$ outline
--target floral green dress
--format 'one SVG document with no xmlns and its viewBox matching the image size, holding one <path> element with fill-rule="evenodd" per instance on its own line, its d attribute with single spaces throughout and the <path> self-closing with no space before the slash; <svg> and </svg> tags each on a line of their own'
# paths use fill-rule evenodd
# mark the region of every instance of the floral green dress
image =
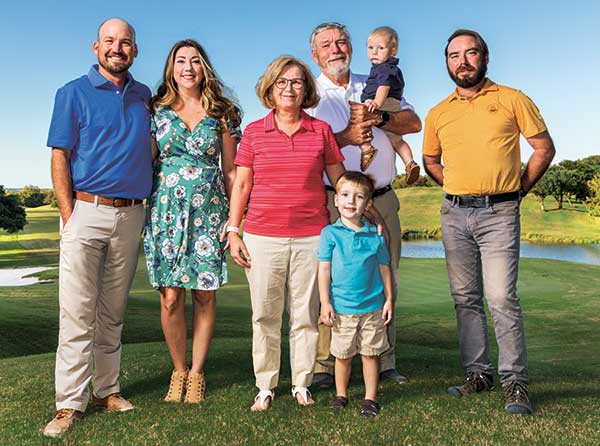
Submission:
<svg viewBox="0 0 600 446">
<path fill-rule="evenodd" d="M 222 143 L 220 120 L 205 116 L 190 133 L 184 122 L 169 106 L 158 108 L 152 118 L 152 132 L 159 149 L 158 160 L 154 168 L 154 177 L 152 194 L 148 200 L 144 244 L 144 248 L 150 283 L 156 289 L 167 286 L 203 290 L 215 290 L 227 282 L 227 271 L 223 246 L 219 239 L 220 230 L 227 220 L 228 204 L 222 171 L 219 166 Z M 229 129 L 233 136 L 237 136 L 239 129 Z"/>
</svg>

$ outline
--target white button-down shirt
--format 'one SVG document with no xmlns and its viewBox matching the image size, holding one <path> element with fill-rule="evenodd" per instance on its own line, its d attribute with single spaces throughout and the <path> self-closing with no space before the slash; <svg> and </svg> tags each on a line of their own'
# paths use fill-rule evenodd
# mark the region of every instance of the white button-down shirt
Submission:
<svg viewBox="0 0 600 446">
<path fill-rule="evenodd" d="M 350 110 L 349 101 L 360 102 L 360 98 L 368 76 L 355 74 L 351 72 L 348 87 L 337 86 L 322 73 L 317 79 L 318 93 L 321 99 L 316 108 L 306 110 L 307 113 L 330 124 L 334 133 L 340 132 L 347 126 L 350 116 Z M 372 163 L 365 173 L 375 178 L 375 189 L 381 188 L 391 184 L 397 173 L 395 162 L 395 152 L 393 147 L 384 131 L 373 126 L 373 138 L 372 145 L 379 150 Z M 340 148 L 345 159 L 343 163 L 347 170 L 360 171 L 360 147 L 351 145 Z M 403 109 L 414 110 L 412 106 L 403 99 L 401 103 Z M 330 185 L 328 178 L 324 176 L 325 184 Z"/>
</svg>

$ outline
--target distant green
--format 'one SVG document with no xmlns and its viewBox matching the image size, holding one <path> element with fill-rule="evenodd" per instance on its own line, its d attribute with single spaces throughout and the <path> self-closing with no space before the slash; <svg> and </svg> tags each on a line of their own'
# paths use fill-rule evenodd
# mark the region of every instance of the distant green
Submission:
<svg viewBox="0 0 600 446">
<path fill-rule="evenodd" d="M 597 377 L 600 366 L 600 298 L 600 267 L 548 260 L 525 259 L 521 262 L 519 288 L 526 322 L 531 380 L 530 392 L 537 414 L 532 417 L 511 416 L 502 412 L 503 402 L 500 390 L 458 401 L 446 394 L 445 388 L 462 380 L 456 336 L 455 319 L 443 259 L 402 259 L 400 293 L 396 309 L 398 325 L 398 368 L 412 379 L 408 385 L 383 384 L 381 390 L 382 415 L 376 420 L 362 420 L 357 414 L 363 390 L 358 362 L 351 385 L 351 408 L 336 416 L 329 407 L 334 391 L 315 392 L 316 404 L 309 408 L 298 408 L 289 394 L 290 378 L 286 337 L 283 344 L 282 376 L 272 410 L 263 414 L 250 413 L 249 407 L 255 392 L 251 356 L 251 311 L 244 273 L 232 265 L 230 269 L 231 283 L 218 293 L 218 323 L 206 370 L 208 386 L 207 401 L 199 406 L 162 403 L 171 368 L 160 328 L 158 294 L 149 288 L 141 256 L 126 315 L 122 369 L 123 392 L 138 405 L 135 411 L 124 414 L 101 414 L 90 406 L 84 419 L 61 439 L 45 439 L 39 431 L 52 415 L 54 359 L 58 328 L 57 282 L 0 289 L 0 445 L 53 445 L 216 445 L 457 445 L 489 446 L 524 445 L 597 446 L 600 421 L 600 382 Z M 28 258 L 39 264 L 57 264 L 56 254 L 43 251 L 57 246 L 56 212 L 29 212 L 30 232 L 20 235 L 17 246 L 0 237 L 0 267 L 25 266 Z M 57 279 L 57 268 L 40 274 L 45 279 Z M 498 351 L 493 347 L 494 361 Z"/>
<path fill-rule="evenodd" d="M 593 217 L 587 214 L 582 204 L 575 204 L 574 209 L 567 206 L 561 210 L 557 210 L 553 198 L 546 198 L 546 212 L 541 211 L 539 201 L 528 195 L 521 204 L 521 239 L 535 242 L 574 243 L 600 243 L 600 217 Z M 395 190 L 400 200 L 400 216 L 403 234 L 403 238 L 441 238 L 441 232 L 439 210 L 443 196 L 443 191 L 438 187 L 421 187 Z"/>
</svg>

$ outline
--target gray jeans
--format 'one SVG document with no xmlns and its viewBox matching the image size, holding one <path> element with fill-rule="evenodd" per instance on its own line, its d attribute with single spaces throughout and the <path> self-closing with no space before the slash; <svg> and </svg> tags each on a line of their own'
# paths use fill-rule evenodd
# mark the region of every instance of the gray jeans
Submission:
<svg viewBox="0 0 600 446">
<path fill-rule="evenodd" d="M 484 208 L 466 208 L 444 199 L 441 208 L 441 223 L 450 288 L 455 304 L 462 365 L 467 372 L 474 371 L 493 373 L 494 369 L 489 357 L 487 322 L 483 302 L 484 294 L 493 321 L 496 338 L 499 348 L 498 371 L 502 384 L 515 380 L 527 383 L 528 377 L 526 343 L 521 306 L 516 291 L 520 244 L 520 217 L 519 204 L 516 200 L 497 203 Z"/>
</svg>

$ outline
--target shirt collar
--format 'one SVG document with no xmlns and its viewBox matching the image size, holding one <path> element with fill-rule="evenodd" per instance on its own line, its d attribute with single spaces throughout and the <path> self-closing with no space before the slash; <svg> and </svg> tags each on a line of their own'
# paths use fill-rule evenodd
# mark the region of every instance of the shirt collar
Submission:
<svg viewBox="0 0 600 446">
<path fill-rule="evenodd" d="M 478 96 L 483 95 L 490 91 L 498 91 L 499 89 L 497 84 L 490 80 L 487 77 L 482 87 L 470 100 Z M 461 98 L 458 93 L 456 88 L 453 93 L 448 97 L 448 102 L 453 102 L 451 101 L 457 100 Z"/>
<path fill-rule="evenodd" d="M 300 128 L 310 132 L 314 131 L 312 122 L 312 118 L 303 110 L 301 112 L 301 121 Z M 271 111 L 264 119 L 265 132 L 270 132 L 276 130 L 277 128 L 274 116 L 274 110 Z"/>
<path fill-rule="evenodd" d="M 333 226 L 355 233 L 372 232 L 376 232 L 377 230 L 376 226 L 372 225 L 365 217 L 361 217 L 361 221 L 363 225 L 358 231 L 356 231 L 346 226 L 341 220 L 339 217 L 334 224 L 333 222 Z"/>
<path fill-rule="evenodd" d="M 344 88 L 338 85 L 337 85 L 329 78 L 325 74 L 321 73 L 317 79 L 318 84 L 325 90 L 332 89 Z M 358 82 L 360 82 L 360 80 L 350 69 L 348 89 L 349 88 Z"/>
<path fill-rule="evenodd" d="M 110 84 L 114 86 L 114 84 L 103 76 L 103 75 L 99 73 L 99 68 L 98 64 L 93 64 L 88 73 L 88 77 L 92 85 L 96 88 L 103 86 L 107 84 Z M 134 83 L 135 81 L 132 75 L 128 71 L 127 76 L 126 88 Z"/>
</svg>

